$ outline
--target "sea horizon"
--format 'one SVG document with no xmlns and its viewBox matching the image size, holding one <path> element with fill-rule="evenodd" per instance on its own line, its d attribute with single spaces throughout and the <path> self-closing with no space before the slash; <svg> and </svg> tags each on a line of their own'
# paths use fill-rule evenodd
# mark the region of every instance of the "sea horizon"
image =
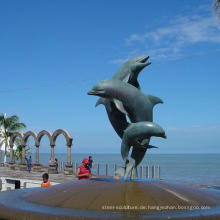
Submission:
<svg viewBox="0 0 220 220">
<path fill-rule="evenodd" d="M 220 187 L 220 173 L 219 171 L 220 167 L 219 163 L 220 159 L 220 153 L 185 153 L 179 154 L 175 153 L 169 154 L 160 154 L 150 153 L 145 156 L 138 169 L 138 173 L 140 170 L 140 166 L 144 166 L 143 176 L 146 176 L 146 171 L 145 166 L 150 166 L 150 173 L 152 166 L 160 166 L 160 179 L 171 180 L 184 181 L 189 183 L 203 185 L 212 186 L 216 186 Z M 100 166 L 100 171 L 104 176 L 105 172 L 105 164 L 109 164 L 109 175 L 113 175 L 113 168 L 115 163 L 119 167 L 124 165 L 123 161 L 120 154 L 114 153 L 71 153 L 71 161 L 75 164 L 79 165 L 84 157 L 92 156 L 94 161 L 95 166 L 92 171 L 96 174 L 96 166 L 99 162 Z M 40 153 L 40 163 L 48 166 L 50 158 L 50 153 Z M 60 161 L 66 162 L 67 158 L 67 153 L 55 153 L 55 157 Z M 32 154 L 33 162 L 34 163 L 36 155 Z"/>
</svg>

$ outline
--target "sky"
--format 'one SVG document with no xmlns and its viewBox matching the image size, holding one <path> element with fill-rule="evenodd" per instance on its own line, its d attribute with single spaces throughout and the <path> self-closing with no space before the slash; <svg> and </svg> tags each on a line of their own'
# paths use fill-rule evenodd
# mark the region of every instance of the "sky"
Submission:
<svg viewBox="0 0 220 220">
<path fill-rule="evenodd" d="M 54 131 L 59 128 L 68 130 L 73 138 L 72 153 L 86 152 L 91 153 L 120 153 L 121 140 L 116 134 L 110 124 L 104 106 L 94 107 L 97 97 L 86 95 L 92 86 L 103 79 L 109 79 L 126 60 L 138 55 L 149 55 L 152 63 L 141 72 L 139 79 L 143 93 L 155 95 L 163 99 L 164 104 L 154 107 L 154 121 L 165 129 L 168 139 L 152 138 L 151 144 L 160 148 L 148 150 L 152 153 L 220 153 L 220 86 L 220 25 L 213 11 L 213 0 L 165 0 L 136 0 L 113 0 L 109 1 L 97 0 L 90 1 L 58 0 L 6 0 L 0 0 L 0 98 L 1 102 L 0 113 L 6 113 L 10 116 L 16 114 L 27 126 L 27 130 L 38 132 L 44 129 Z M 66 152 L 65 141 L 63 137 L 58 137 L 55 152 Z M 49 152 L 48 140 L 43 137 L 40 152 Z M 34 140 L 29 140 L 32 145 Z"/>
</svg>

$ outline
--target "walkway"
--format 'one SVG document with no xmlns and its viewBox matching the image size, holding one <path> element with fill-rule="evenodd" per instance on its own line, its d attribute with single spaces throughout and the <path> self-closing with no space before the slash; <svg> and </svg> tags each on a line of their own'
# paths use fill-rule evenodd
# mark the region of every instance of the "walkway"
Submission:
<svg viewBox="0 0 220 220">
<path fill-rule="evenodd" d="M 0 167 L 0 177 L 9 177 L 11 178 L 35 180 L 41 181 L 42 179 L 42 174 L 45 172 L 37 172 L 31 171 L 33 172 L 29 173 L 27 171 L 13 170 L 9 169 L 11 168 L 5 167 Z M 51 182 L 62 183 L 68 181 L 74 180 L 78 179 L 74 176 L 76 175 L 65 175 L 62 173 L 58 173 L 60 174 L 49 174 L 49 178 Z"/>
</svg>

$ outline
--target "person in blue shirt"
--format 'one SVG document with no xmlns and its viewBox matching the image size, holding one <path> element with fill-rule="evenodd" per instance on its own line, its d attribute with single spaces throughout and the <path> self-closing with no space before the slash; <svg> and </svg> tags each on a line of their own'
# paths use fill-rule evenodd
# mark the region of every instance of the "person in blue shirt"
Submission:
<svg viewBox="0 0 220 220">
<path fill-rule="evenodd" d="M 55 164 L 56 172 L 58 175 L 58 160 L 59 159 L 55 158 Z"/>
<path fill-rule="evenodd" d="M 31 156 L 28 158 L 26 158 L 27 162 L 27 169 L 30 174 L 31 170 L 32 162 Z"/>
</svg>

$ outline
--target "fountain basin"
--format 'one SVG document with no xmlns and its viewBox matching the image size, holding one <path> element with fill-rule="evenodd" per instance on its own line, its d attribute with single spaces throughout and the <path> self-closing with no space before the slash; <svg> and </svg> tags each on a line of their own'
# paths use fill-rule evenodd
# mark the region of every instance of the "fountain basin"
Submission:
<svg viewBox="0 0 220 220">
<path fill-rule="evenodd" d="M 107 178 L 102 179 L 96 179 L 77 181 L 72 181 L 46 188 L 25 189 L 5 192 L 0 192 L 0 219 L 28 219 L 32 220 L 43 219 L 96 219 L 177 219 L 220 219 L 220 194 L 217 194 L 174 182 L 164 181 L 160 180 L 136 181 L 132 182 L 128 181 L 118 181 Z"/>
</svg>

